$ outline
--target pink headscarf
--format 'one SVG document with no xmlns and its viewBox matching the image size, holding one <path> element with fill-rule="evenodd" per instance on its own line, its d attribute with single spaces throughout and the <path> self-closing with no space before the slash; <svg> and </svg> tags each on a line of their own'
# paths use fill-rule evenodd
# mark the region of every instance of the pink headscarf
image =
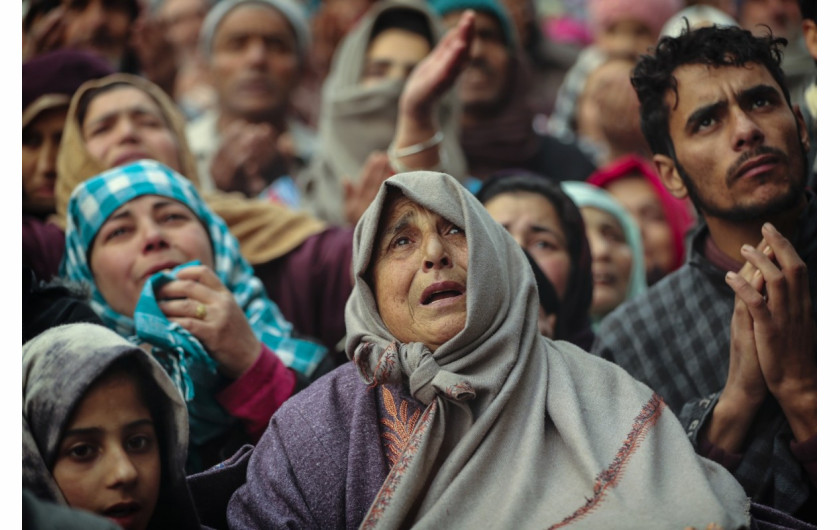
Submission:
<svg viewBox="0 0 840 530">
<path fill-rule="evenodd" d="M 683 0 L 588 0 L 589 19 L 594 30 L 605 28 L 617 20 L 628 18 L 636 19 L 644 23 L 650 28 L 653 35 L 658 36 L 666 21 L 683 8 Z"/>
<path fill-rule="evenodd" d="M 685 236 L 689 229 L 694 225 L 695 217 L 688 201 L 675 198 L 664 186 L 654 168 L 644 159 L 635 155 L 626 155 L 594 172 L 586 181 L 593 185 L 602 188 L 614 181 L 635 174 L 640 174 L 650 183 L 661 202 L 667 222 L 671 228 L 674 251 L 674 260 L 667 272 L 672 272 L 681 266 L 685 258 Z"/>
</svg>

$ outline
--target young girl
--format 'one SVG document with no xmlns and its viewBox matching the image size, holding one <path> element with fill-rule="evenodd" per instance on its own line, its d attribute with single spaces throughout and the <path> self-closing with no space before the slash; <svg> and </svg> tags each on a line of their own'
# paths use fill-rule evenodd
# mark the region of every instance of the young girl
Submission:
<svg viewBox="0 0 840 530">
<path fill-rule="evenodd" d="M 67 505 L 109 518 L 123 528 L 199 528 L 199 523 L 187 488 L 184 469 L 187 454 L 188 426 L 186 407 L 177 390 L 153 357 L 101 325 L 79 323 L 50 328 L 23 346 L 23 486 L 41 499 Z"/>
</svg>

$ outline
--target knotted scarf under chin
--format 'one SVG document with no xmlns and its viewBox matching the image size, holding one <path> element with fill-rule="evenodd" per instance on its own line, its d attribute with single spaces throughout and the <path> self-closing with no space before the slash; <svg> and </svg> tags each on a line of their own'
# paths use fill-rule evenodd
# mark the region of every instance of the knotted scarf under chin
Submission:
<svg viewBox="0 0 840 530">
<path fill-rule="evenodd" d="M 376 343 L 363 341 L 358 346 L 353 357 L 366 384 L 373 386 L 389 383 L 396 385 L 402 384 L 403 378 L 407 378 L 411 395 L 425 405 L 429 405 L 437 396 L 457 402 L 471 400 L 477 396 L 475 390 L 464 377 L 439 367 L 430 349 L 422 343 L 417 342 L 406 344 L 395 341 L 384 347 Z"/>
</svg>

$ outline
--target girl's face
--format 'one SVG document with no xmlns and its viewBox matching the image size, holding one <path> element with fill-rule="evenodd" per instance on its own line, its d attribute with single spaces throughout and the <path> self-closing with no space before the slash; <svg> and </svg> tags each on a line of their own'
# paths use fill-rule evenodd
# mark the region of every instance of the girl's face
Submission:
<svg viewBox="0 0 840 530">
<path fill-rule="evenodd" d="M 612 181 L 605 188 L 635 219 L 640 229 L 643 241 L 645 254 L 645 266 L 648 273 L 656 273 L 663 274 L 668 272 L 672 269 L 675 255 L 672 232 L 667 220 L 663 206 L 652 185 L 642 175 L 632 175 L 627 177 Z"/>
<path fill-rule="evenodd" d="M 614 309 L 626 299 L 632 267 L 633 256 L 622 227 L 616 218 L 603 210 L 592 207 L 581 207 L 581 212 L 585 225 L 592 258 L 593 292 L 591 314 L 600 319 Z"/>
<path fill-rule="evenodd" d="M 63 434 L 52 474 L 69 505 L 107 517 L 125 529 L 145 529 L 154 513 L 158 498 L 161 478 L 160 450 L 151 413 L 142 399 L 136 380 L 125 372 L 117 372 L 106 376 L 92 386 L 78 405 Z"/>
<path fill-rule="evenodd" d="M 177 200 L 155 195 L 145 195 L 128 202 L 114 212 L 102 226 L 93 241 L 90 256 L 90 267 L 97 287 L 109 306 L 122 315 L 132 316 L 144 284 L 151 275 L 162 270 L 170 269 L 193 260 L 199 260 L 202 264 L 212 268 L 214 264 L 212 244 L 204 226 L 191 209 Z"/>
<path fill-rule="evenodd" d="M 148 94 L 138 88 L 130 86 L 120 86 L 96 95 L 89 105 L 81 125 L 83 139 L 89 154 L 107 168 L 117 167 L 136 160 L 151 159 L 158 161 L 177 171 L 181 171 L 178 155 L 178 144 L 174 133 L 170 128 L 160 108 Z"/>
<path fill-rule="evenodd" d="M 568 250 L 567 239 L 556 211 L 549 200 L 538 193 L 519 191 L 499 194 L 486 202 L 485 207 L 492 218 L 505 227 L 521 247 L 528 251 L 551 282 L 558 296 L 561 300 L 565 294 L 571 267 L 571 260 Z"/>
</svg>

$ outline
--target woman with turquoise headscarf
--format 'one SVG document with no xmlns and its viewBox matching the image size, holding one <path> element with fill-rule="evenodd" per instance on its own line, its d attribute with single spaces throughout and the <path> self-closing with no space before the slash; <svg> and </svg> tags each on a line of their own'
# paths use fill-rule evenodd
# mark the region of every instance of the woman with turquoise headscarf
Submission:
<svg viewBox="0 0 840 530">
<path fill-rule="evenodd" d="M 266 295 L 262 284 L 240 252 L 238 244 L 223 221 L 208 208 L 191 183 L 166 165 L 146 159 L 104 172 L 78 185 L 69 199 L 65 256 L 61 266 L 62 276 L 90 285 L 92 306 L 105 324 L 136 344 L 144 345 L 163 366 L 188 403 L 190 426 L 190 471 L 206 468 L 236 451 L 242 444 L 258 440 L 273 412 L 313 374 L 326 353 L 325 347 L 293 337 L 293 329 Z"/>
<path fill-rule="evenodd" d="M 579 208 L 583 217 L 592 257 L 593 294 L 590 313 L 594 330 L 603 318 L 622 303 L 646 290 L 644 250 L 639 229 L 631 215 L 614 199 L 604 190 L 582 182 L 568 181 L 561 184 L 563 190 Z"/>
</svg>

